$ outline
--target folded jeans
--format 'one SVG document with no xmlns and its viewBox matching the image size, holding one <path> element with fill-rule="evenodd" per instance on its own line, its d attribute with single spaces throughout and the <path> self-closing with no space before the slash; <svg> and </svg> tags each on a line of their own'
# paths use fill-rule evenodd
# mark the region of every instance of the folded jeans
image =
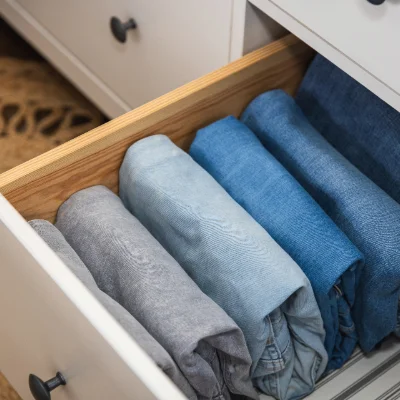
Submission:
<svg viewBox="0 0 400 400">
<path fill-rule="evenodd" d="M 363 257 L 359 251 L 305 190 L 273 156 L 265 149 L 260 141 L 248 127 L 233 117 L 227 117 L 198 131 L 190 149 L 190 155 L 219 182 L 223 188 L 258 222 L 297 263 L 309 279 L 321 312 L 326 333 L 325 346 L 329 357 L 328 370 L 340 368 L 353 352 L 357 342 L 357 337 L 350 311 L 354 303 L 355 293 L 363 263 Z"/>
<path fill-rule="evenodd" d="M 49 222 L 44 220 L 31 220 L 29 224 L 85 286 L 138 344 L 153 360 L 158 366 L 182 391 L 190 400 L 197 400 L 198 397 L 169 354 L 131 314 L 117 302 L 99 289 L 92 275 L 79 257 L 56 227 Z"/>
<path fill-rule="evenodd" d="M 398 305 L 400 286 L 400 205 L 364 175 L 325 140 L 312 126 L 292 98 L 279 89 L 263 94 L 254 99 L 243 113 L 241 120 L 255 133 L 266 148 L 301 184 L 363 254 L 365 261 L 356 295 L 352 314 L 361 347 L 366 352 L 370 351 L 385 337 L 396 330 L 398 319 Z"/>
<path fill-rule="evenodd" d="M 180 266 L 162 247 L 133 215 L 128 212 L 118 197 L 104 186 L 96 186 L 79 191 L 69 198 L 58 210 L 56 225 L 60 230 L 91 272 L 99 287 L 126 308 L 170 354 L 199 397 L 206 399 L 230 398 L 228 389 L 234 393 L 242 394 L 256 399 L 258 396 L 251 383 L 249 375 L 251 360 L 242 332 L 231 318 L 216 304 L 203 293 Z"/>
<path fill-rule="evenodd" d="M 355 166 L 400 204 L 400 113 L 343 71 L 321 55 L 317 55 L 308 70 L 296 95 L 296 101 L 310 122 L 320 134 Z"/>
<path fill-rule="evenodd" d="M 204 292 L 225 310 L 243 330 L 253 361 L 251 372 L 255 382 L 261 390 L 280 399 L 290 399 L 305 395 L 312 391 L 316 380 L 325 370 L 327 355 L 323 345 L 325 334 L 320 313 L 308 279 L 296 264 L 252 217 L 235 202 L 212 177 L 166 137 L 161 134 L 138 141 L 128 150 L 120 170 L 120 196 L 127 208 L 134 214 L 181 265 Z"/>
</svg>

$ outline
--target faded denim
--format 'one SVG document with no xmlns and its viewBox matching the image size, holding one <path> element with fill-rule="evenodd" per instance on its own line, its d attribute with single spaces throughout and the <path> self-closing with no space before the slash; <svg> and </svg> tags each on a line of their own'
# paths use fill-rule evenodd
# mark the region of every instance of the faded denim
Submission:
<svg viewBox="0 0 400 400">
<path fill-rule="evenodd" d="M 29 224 L 65 264 L 97 299 L 104 307 L 137 343 L 153 360 L 158 366 L 182 391 L 190 400 L 196 400 L 198 397 L 169 354 L 127 310 L 105 293 L 99 289 L 92 275 L 79 257 L 56 227 L 49 222 L 44 220 L 31 220 Z"/>
<path fill-rule="evenodd" d="M 307 72 L 296 97 L 297 102 L 313 126 L 343 155 L 374 182 L 400 203 L 400 113 L 322 56 L 317 55 Z"/>
<path fill-rule="evenodd" d="M 165 136 L 157 135 L 142 140 L 131 146 L 126 155 L 120 170 L 120 195 L 127 208 L 139 219 L 182 266 L 205 293 L 215 301 L 234 319 L 244 332 L 253 362 L 252 375 L 255 385 L 264 392 L 280 399 L 298 399 L 311 392 L 326 366 L 327 355 L 323 345 L 325 334 L 320 313 L 308 279 L 296 264 L 252 217 L 231 198 L 211 176 Z"/>
<path fill-rule="evenodd" d="M 252 101 L 242 116 L 242 120 L 259 138 L 262 143 L 305 188 L 364 255 L 365 264 L 356 295 L 353 316 L 362 349 L 367 352 L 372 350 L 379 342 L 396 329 L 400 283 L 400 205 L 364 175 L 328 143 L 312 126 L 292 98 L 279 89 L 261 95 Z"/>
<path fill-rule="evenodd" d="M 310 281 L 321 312 L 326 333 L 325 346 L 329 357 L 328 370 L 340 368 L 353 352 L 357 342 L 357 337 L 350 311 L 354 304 L 355 291 L 358 283 L 363 262 L 361 253 L 339 229 L 314 200 L 274 157 L 268 152 L 250 129 L 233 117 L 227 117 L 197 132 L 196 137 L 190 148 L 190 155 L 220 183 L 227 191 L 277 242 L 299 265 Z"/>
<path fill-rule="evenodd" d="M 95 186 L 80 191 L 71 196 L 59 209 L 56 222 L 57 226 L 91 272 L 99 287 L 127 309 L 171 355 L 188 381 L 202 399 L 225 400 L 230 399 L 229 391 L 257 399 L 258 396 L 252 385 L 250 378 L 251 359 L 242 332 L 231 318 L 216 304 L 202 292 L 179 265 L 124 206 L 118 196 L 103 186 Z"/>
</svg>

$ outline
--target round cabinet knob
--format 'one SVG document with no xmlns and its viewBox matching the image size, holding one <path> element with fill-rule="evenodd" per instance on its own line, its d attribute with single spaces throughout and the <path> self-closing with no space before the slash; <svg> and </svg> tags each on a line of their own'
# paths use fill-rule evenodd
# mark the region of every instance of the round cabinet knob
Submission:
<svg viewBox="0 0 400 400">
<path fill-rule="evenodd" d="M 124 43 L 126 42 L 127 35 L 127 31 L 131 29 L 136 29 L 137 25 L 134 19 L 130 18 L 127 22 L 123 23 L 122 23 L 120 19 L 116 17 L 112 17 L 110 21 L 111 30 L 114 36 L 119 42 Z"/>
<path fill-rule="evenodd" d="M 382 5 L 380 4 L 384 3 L 385 0 L 368 0 L 371 4 L 378 5 Z"/>
<path fill-rule="evenodd" d="M 49 393 L 58 387 L 58 386 L 66 384 L 66 380 L 60 372 L 57 372 L 56 377 L 52 378 L 45 382 L 43 382 L 40 378 L 35 375 L 31 374 L 29 376 L 29 385 L 31 393 L 35 400 L 51 400 L 51 393 Z"/>
</svg>

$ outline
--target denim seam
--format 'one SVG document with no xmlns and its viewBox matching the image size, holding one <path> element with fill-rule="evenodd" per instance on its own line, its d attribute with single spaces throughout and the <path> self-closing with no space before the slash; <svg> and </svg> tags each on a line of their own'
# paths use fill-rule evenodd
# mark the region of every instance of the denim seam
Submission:
<svg viewBox="0 0 400 400">
<path fill-rule="evenodd" d="M 348 327 L 343 325 L 339 325 L 339 328 L 340 332 L 346 333 L 350 333 L 355 332 L 355 326 L 354 324 L 350 327 Z"/>
<path fill-rule="evenodd" d="M 222 366 L 222 370 L 224 379 L 228 387 L 233 393 L 237 393 L 240 394 L 240 392 L 236 388 L 232 381 L 232 374 L 227 367 L 227 364 L 232 365 L 232 366 L 235 370 L 237 365 L 232 362 L 232 357 L 229 355 L 225 354 L 221 354 L 220 357 L 221 362 Z M 222 389 L 221 392 L 222 394 Z"/>
<path fill-rule="evenodd" d="M 217 395 L 212 396 L 212 400 L 225 400 L 223 395 L 223 391 L 226 386 L 224 382 L 222 382 L 222 386 L 219 389 L 219 391 Z"/>
<path fill-rule="evenodd" d="M 215 380 L 216 382 L 217 394 L 212 397 L 213 400 L 224 400 L 223 395 L 223 390 L 225 383 L 223 378 L 221 383 L 215 374 Z M 223 358 L 223 357 L 219 357 L 219 353 L 217 349 L 213 348 L 213 354 L 211 358 L 205 361 L 211 366 L 214 360 L 218 357 L 220 361 L 221 364 L 221 358 Z M 223 376 L 224 374 L 224 366 L 225 365 L 221 365 L 221 370 L 222 368 Z"/>
<path fill-rule="evenodd" d="M 216 396 L 223 396 L 219 380 L 217 378 L 214 373 L 215 378 L 215 382 L 216 382 L 215 386 L 217 387 L 218 393 Z M 217 355 L 217 351 L 215 348 L 213 352 L 213 357 L 209 360 L 202 357 L 210 366 L 211 370 L 212 369 L 210 363 L 214 360 L 216 355 Z M 182 356 L 185 352 L 185 350 L 182 350 L 180 354 Z M 196 392 L 198 392 L 197 389 Z M 194 350 L 193 351 L 194 353 Z"/>
<path fill-rule="evenodd" d="M 271 352 L 270 354 L 269 346 L 273 346 L 279 358 L 275 359 L 270 359 L 272 358 L 267 359 L 261 358 L 262 361 L 266 362 L 267 366 L 267 369 L 271 369 L 273 373 L 277 373 L 285 367 L 283 357 L 281 350 L 277 344 L 277 341 L 275 332 L 273 328 L 273 325 L 269 316 L 266 317 L 271 333 L 270 336 L 273 339 L 271 344 L 266 344 L 266 348 L 271 358 Z"/>
<path fill-rule="evenodd" d="M 273 394 L 275 390 L 275 392 L 274 397 L 279 398 L 280 398 L 279 394 L 281 390 L 280 381 L 275 372 L 271 377 L 273 381 L 273 385 L 272 392 Z"/>
<path fill-rule="evenodd" d="M 291 350 L 292 346 L 292 344 L 290 335 L 289 333 L 289 338 L 288 338 L 286 347 L 285 347 L 283 351 L 282 349 L 281 355 L 282 353 L 282 358 L 284 358 L 285 354 Z"/>
<path fill-rule="evenodd" d="M 315 351 L 315 356 L 311 373 L 312 373 L 312 377 L 313 385 L 315 384 L 316 380 L 317 372 L 321 364 L 322 360 L 322 358 L 320 354 L 316 352 Z M 304 343 L 298 336 L 295 332 L 292 332 L 293 337 L 294 335 L 294 340 L 296 340 L 306 346 L 309 347 L 309 346 Z"/>
<path fill-rule="evenodd" d="M 322 361 L 322 357 L 317 354 L 314 361 L 312 371 L 312 386 L 314 387 L 315 384 L 317 379 L 317 374 L 320 367 Z"/>
</svg>

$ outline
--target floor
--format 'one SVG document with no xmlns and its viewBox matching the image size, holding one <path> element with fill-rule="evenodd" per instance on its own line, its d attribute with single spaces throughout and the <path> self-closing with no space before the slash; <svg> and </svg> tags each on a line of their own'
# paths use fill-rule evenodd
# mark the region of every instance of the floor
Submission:
<svg viewBox="0 0 400 400">
<path fill-rule="evenodd" d="M 12 28 L 0 18 L 0 173 L 5 171 L 61 144 L 105 122 L 105 118 L 102 113 L 57 72 L 53 67 L 26 42 L 14 32 Z M 2 374 L 0 365 L 0 400 L 21 400 Z M 0 320 L 2 324 L 8 322 Z M 0 355 L 2 344 L 0 342 Z"/>
<path fill-rule="evenodd" d="M 103 114 L 27 43 L 12 30 L 4 21 L 0 19 L 0 173 L 4 172 L 77 136 L 105 122 Z"/>
</svg>

